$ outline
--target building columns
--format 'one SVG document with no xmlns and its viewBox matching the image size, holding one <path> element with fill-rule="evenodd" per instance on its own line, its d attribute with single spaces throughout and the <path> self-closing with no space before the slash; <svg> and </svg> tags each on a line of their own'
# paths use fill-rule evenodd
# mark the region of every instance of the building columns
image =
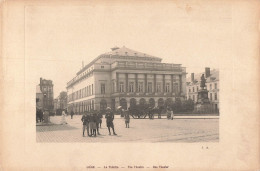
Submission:
<svg viewBox="0 0 260 171">
<path fill-rule="evenodd" d="M 119 73 L 116 73 L 116 92 L 119 92 Z"/>
<path fill-rule="evenodd" d="M 165 74 L 163 74 L 163 94 L 165 91 Z"/>
<path fill-rule="evenodd" d="M 156 92 L 156 74 L 154 74 L 154 92 Z"/>
<path fill-rule="evenodd" d="M 173 88 L 173 75 L 171 75 L 171 92 L 172 94 L 174 89 Z"/>
<path fill-rule="evenodd" d="M 126 86 L 126 92 L 128 92 L 128 73 L 125 73 Z"/>
<path fill-rule="evenodd" d="M 139 74 L 135 73 L 135 92 L 138 92 L 138 75 Z"/>
<path fill-rule="evenodd" d="M 182 93 L 182 75 L 179 75 L 179 80 L 180 84 L 179 82 L 180 87 L 179 89 L 180 91 L 180 96 Z"/>
<path fill-rule="evenodd" d="M 145 72 L 144 76 L 145 74 L 145 90 L 144 88 L 146 94 L 147 92 L 147 74 Z"/>
</svg>

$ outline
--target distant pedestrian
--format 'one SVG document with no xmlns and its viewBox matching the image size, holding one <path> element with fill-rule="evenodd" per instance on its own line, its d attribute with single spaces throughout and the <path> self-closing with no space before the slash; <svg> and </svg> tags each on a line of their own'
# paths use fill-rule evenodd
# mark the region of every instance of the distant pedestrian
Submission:
<svg viewBox="0 0 260 171">
<path fill-rule="evenodd" d="M 99 124 L 99 128 L 101 128 L 103 115 L 101 111 L 99 113 L 98 111 Z"/>
<path fill-rule="evenodd" d="M 172 112 L 170 108 L 168 107 L 166 112 L 167 116 L 167 119 L 171 119 L 172 115 Z"/>
<path fill-rule="evenodd" d="M 66 119 L 66 114 L 64 110 L 62 111 L 61 124 L 67 124 Z"/>
<path fill-rule="evenodd" d="M 172 109 L 171 110 L 171 120 L 175 119 L 174 118 L 174 113 Z"/>
<path fill-rule="evenodd" d="M 38 124 L 39 114 L 39 109 L 36 108 L 36 121 Z"/>
<path fill-rule="evenodd" d="M 130 118 L 129 112 L 127 109 L 125 112 L 124 110 L 124 115 L 126 128 L 129 128 Z"/>
<path fill-rule="evenodd" d="M 70 115 L 71 113 L 71 119 L 73 119 L 74 112 L 73 111 L 72 109 Z"/>
<path fill-rule="evenodd" d="M 163 110 L 164 109 L 162 105 L 160 108 L 159 106 L 158 113 L 158 119 L 161 119 L 161 115 L 163 111 Z"/>
<path fill-rule="evenodd" d="M 106 115 L 105 115 L 107 127 L 108 127 L 109 135 L 111 135 L 110 128 L 112 128 L 113 132 L 114 135 L 118 135 L 115 133 L 113 121 L 114 120 L 114 116 L 113 112 L 112 112 L 110 107 L 107 107 L 106 111 Z"/>
<path fill-rule="evenodd" d="M 40 122 L 43 122 L 43 112 L 40 108 L 39 112 L 39 116 Z"/>
</svg>

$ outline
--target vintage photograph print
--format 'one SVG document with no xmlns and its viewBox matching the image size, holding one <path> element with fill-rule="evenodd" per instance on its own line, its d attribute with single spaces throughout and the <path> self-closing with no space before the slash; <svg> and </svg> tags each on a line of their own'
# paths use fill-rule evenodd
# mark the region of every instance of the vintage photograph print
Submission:
<svg viewBox="0 0 260 171">
<path fill-rule="evenodd" d="M 35 117 L 36 143 L 53 142 L 76 142 L 97 143 L 123 142 L 176 143 L 219 142 L 220 95 L 219 58 L 229 54 L 231 19 L 231 8 L 223 6 L 218 12 L 205 9 L 205 16 L 198 12 L 199 4 L 195 4 L 192 8 L 183 4 L 163 7 L 165 11 L 155 8 L 151 11 L 147 8 L 122 6 L 108 5 L 105 10 L 100 6 L 26 6 L 25 11 L 25 55 L 29 60 L 27 64 L 34 81 L 36 90 Z"/>
</svg>

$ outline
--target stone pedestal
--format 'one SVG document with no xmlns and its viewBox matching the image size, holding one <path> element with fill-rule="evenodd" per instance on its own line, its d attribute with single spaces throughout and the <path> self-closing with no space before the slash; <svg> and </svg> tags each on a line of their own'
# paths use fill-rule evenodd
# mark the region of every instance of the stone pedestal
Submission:
<svg viewBox="0 0 260 171">
<path fill-rule="evenodd" d="M 203 104 L 209 104 L 210 102 L 208 96 L 208 90 L 204 89 L 200 89 L 198 92 L 198 103 Z"/>
<path fill-rule="evenodd" d="M 198 100 L 196 106 L 195 104 L 194 112 L 197 113 L 212 113 L 213 111 L 212 105 L 210 103 L 208 96 L 208 90 L 204 89 L 202 89 L 198 91 Z"/>
</svg>

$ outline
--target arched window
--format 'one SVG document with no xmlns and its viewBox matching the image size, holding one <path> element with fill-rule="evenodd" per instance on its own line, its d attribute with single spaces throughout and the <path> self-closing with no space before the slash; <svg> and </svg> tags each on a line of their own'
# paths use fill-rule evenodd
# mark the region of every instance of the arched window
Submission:
<svg viewBox="0 0 260 171">
<path fill-rule="evenodd" d="M 146 100 L 143 98 L 141 98 L 139 102 L 140 105 L 143 106 L 146 104 Z"/>
<path fill-rule="evenodd" d="M 153 108 L 154 106 L 155 108 L 155 100 L 152 98 L 150 98 L 149 101 L 149 106 Z"/>
<path fill-rule="evenodd" d="M 131 98 L 130 101 L 130 107 L 132 107 L 136 106 L 136 99 L 135 98 Z"/>
<path fill-rule="evenodd" d="M 160 107 L 164 106 L 164 101 L 161 97 L 158 101 L 158 107 Z"/>
<path fill-rule="evenodd" d="M 123 109 L 127 109 L 127 103 L 126 99 L 122 98 L 121 100 L 120 98 L 120 107 L 121 105 Z"/>
<path fill-rule="evenodd" d="M 172 98 L 168 98 L 165 103 L 166 103 L 166 106 L 172 106 L 173 102 Z"/>
</svg>

